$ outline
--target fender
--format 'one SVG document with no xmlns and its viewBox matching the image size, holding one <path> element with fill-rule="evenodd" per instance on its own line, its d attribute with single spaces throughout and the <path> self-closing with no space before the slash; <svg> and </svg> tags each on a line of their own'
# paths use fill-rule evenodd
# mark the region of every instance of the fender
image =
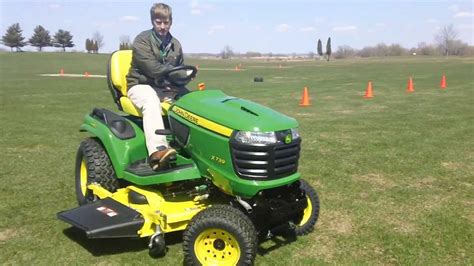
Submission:
<svg viewBox="0 0 474 266">
<path fill-rule="evenodd" d="M 85 116 L 83 124 L 79 127 L 81 132 L 88 132 L 93 136 L 98 138 L 104 147 L 108 154 L 118 178 L 124 179 L 124 171 L 130 164 L 132 162 L 146 158 L 147 154 L 144 135 L 142 129 L 134 123 L 122 116 L 116 114 L 104 109 L 95 109 L 92 113 Z M 124 120 L 133 130 L 135 134 L 128 134 L 127 138 L 119 138 L 115 132 L 108 126 L 104 120 L 97 116 L 97 110 L 108 112 L 107 115 L 111 113 L 115 115 L 113 118 L 119 117 L 120 120 Z"/>
</svg>

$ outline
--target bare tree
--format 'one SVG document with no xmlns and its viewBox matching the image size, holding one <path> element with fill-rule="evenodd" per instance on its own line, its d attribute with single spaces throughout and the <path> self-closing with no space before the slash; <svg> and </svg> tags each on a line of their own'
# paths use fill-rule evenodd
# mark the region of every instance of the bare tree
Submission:
<svg viewBox="0 0 474 266">
<path fill-rule="evenodd" d="M 103 38 L 103 35 L 99 32 L 98 31 L 94 33 L 92 39 L 96 43 L 97 47 L 96 47 L 97 49 L 97 53 L 105 44 L 103 40 L 104 36 Z"/>
<path fill-rule="evenodd" d="M 344 58 L 352 57 L 356 54 L 355 49 L 354 49 L 347 45 L 342 45 L 344 46 L 338 46 L 338 48 L 335 54 L 334 53 L 334 57 L 339 59 Z"/>
<path fill-rule="evenodd" d="M 437 35 L 435 35 L 435 40 L 439 47 L 443 52 L 444 55 L 447 56 L 452 52 L 453 46 L 455 40 L 458 35 L 458 33 L 454 27 L 452 23 L 440 29 Z"/>
</svg>

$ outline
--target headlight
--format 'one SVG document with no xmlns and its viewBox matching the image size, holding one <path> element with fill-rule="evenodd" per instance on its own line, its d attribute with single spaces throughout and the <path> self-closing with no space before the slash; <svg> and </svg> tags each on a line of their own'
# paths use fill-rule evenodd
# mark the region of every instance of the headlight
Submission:
<svg viewBox="0 0 474 266">
<path fill-rule="evenodd" d="M 277 141 L 276 137 L 275 132 L 260 132 L 242 131 L 238 131 L 236 135 L 235 134 L 235 139 L 240 142 L 246 144 L 269 144 L 276 143 Z"/>
<path fill-rule="evenodd" d="M 296 139 L 300 137 L 298 130 L 299 129 L 293 128 L 291 130 L 292 135 L 292 139 Z"/>
</svg>

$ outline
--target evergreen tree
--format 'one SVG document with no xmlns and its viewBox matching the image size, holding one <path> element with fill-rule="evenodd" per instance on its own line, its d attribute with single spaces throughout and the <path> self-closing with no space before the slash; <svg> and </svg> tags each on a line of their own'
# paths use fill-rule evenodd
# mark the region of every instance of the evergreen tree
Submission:
<svg viewBox="0 0 474 266">
<path fill-rule="evenodd" d="M 86 51 L 89 53 L 91 53 L 92 49 L 92 41 L 88 38 L 87 38 L 85 43 Z"/>
<path fill-rule="evenodd" d="M 327 61 L 331 60 L 330 59 L 331 53 L 332 53 L 331 46 L 331 38 L 329 37 L 327 41 L 326 48 Z"/>
<path fill-rule="evenodd" d="M 96 40 L 92 40 L 92 49 L 93 53 L 98 53 L 98 48 L 99 50 L 98 44 Z"/>
<path fill-rule="evenodd" d="M 66 51 L 65 49 L 67 48 L 74 47 L 74 43 L 72 41 L 73 36 L 71 35 L 69 31 L 66 31 L 61 29 L 54 35 L 53 40 L 53 44 L 55 47 L 59 47 L 63 48 L 64 53 Z"/>
<path fill-rule="evenodd" d="M 25 46 L 27 43 L 22 40 L 26 39 L 21 35 L 22 31 L 18 22 L 10 26 L 7 30 L 6 34 L 2 37 L 2 43 L 7 46 L 11 48 L 12 52 L 15 47 L 17 52 L 21 51 L 21 47 Z"/>
<path fill-rule="evenodd" d="M 320 57 L 323 56 L 322 45 L 322 43 L 320 39 L 318 39 L 317 48 L 317 52 Z"/>
<path fill-rule="evenodd" d="M 29 43 L 33 46 L 38 47 L 38 49 L 41 53 L 43 47 L 47 47 L 52 45 L 51 41 L 51 37 L 49 33 L 50 32 L 46 30 L 40 25 L 39 25 L 34 29 L 34 33 L 33 36 L 29 39 Z"/>
<path fill-rule="evenodd" d="M 99 53 L 97 52 L 105 45 L 103 39 L 104 38 L 102 34 L 98 31 L 94 33 L 92 39 L 95 43 L 95 53 Z"/>
<path fill-rule="evenodd" d="M 127 50 L 131 49 L 132 43 L 131 45 L 130 37 L 128 35 L 124 35 L 120 37 L 120 41 L 119 50 Z"/>
</svg>

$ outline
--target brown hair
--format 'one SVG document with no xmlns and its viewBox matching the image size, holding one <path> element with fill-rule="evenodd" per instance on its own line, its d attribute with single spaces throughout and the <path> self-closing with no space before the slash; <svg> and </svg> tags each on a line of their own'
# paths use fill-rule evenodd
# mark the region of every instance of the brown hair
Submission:
<svg viewBox="0 0 474 266">
<path fill-rule="evenodd" d="M 150 12 L 151 20 L 158 19 L 169 19 L 171 22 L 172 20 L 172 10 L 170 6 L 166 4 L 162 3 L 156 3 L 151 7 Z"/>
</svg>

